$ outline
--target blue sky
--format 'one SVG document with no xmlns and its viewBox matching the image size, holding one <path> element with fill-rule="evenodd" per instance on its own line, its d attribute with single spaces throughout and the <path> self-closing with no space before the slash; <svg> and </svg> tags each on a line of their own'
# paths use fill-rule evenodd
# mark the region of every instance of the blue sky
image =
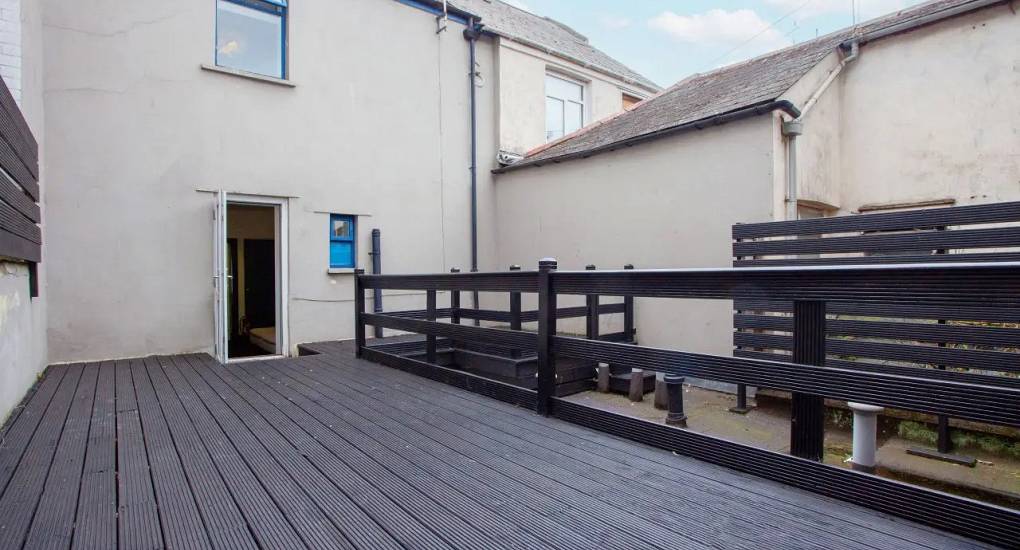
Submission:
<svg viewBox="0 0 1020 550">
<path fill-rule="evenodd" d="M 565 23 L 588 37 L 591 43 L 662 86 L 667 86 L 692 73 L 705 71 L 805 40 L 851 25 L 855 12 L 858 22 L 917 3 L 921 0 L 569 0 L 506 0 L 507 2 Z"/>
</svg>

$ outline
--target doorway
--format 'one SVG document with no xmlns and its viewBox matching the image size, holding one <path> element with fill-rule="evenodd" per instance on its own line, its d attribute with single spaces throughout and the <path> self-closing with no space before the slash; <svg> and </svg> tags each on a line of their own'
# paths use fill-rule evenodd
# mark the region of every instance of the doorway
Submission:
<svg viewBox="0 0 1020 550">
<path fill-rule="evenodd" d="M 286 294 L 286 206 L 285 199 L 219 194 L 216 239 L 216 280 L 226 282 L 217 286 L 216 307 L 216 354 L 221 361 L 237 361 L 285 355 L 288 348 L 286 330 L 286 310 L 283 298 Z"/>
</svg>

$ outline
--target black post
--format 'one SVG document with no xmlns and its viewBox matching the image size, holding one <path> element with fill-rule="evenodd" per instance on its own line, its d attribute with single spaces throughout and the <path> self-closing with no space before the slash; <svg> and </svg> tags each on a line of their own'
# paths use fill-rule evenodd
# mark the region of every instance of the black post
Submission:
<svg viewBox="0 0 1020 550">
<path fill-rule="evenodd" d="M 461 324 L 461 291 L 455 289 L 450 291 L 450 306 L 451 310 L 450 319 L 452 324 Z M 451 347 L 456 348 L 461 348 L 459 341 L 455 340 L 451 340 Z M 461 273 L 459 268 L 451 268 L 451 274 Z"/>
<path fill-rule="evenodd" d="M 538 371 L 537 398 L 536 408 L 538 413 L 548 417 L 550 413 L 551 398 L 555 395 L 556 377 L 556 371 L 555 358 L 553 352 L 553 339 L 556 334 L 557 311 L 557 301 L 552 276 L 557 267 L 556 259 L 546 258 L 539 261 L 538 288 L 539 318 Z"/>
<path fill-rule="evenodd" d="M 522 299 L 521 292 L 511 291 L 509 295 L 510 319 L 510 329 L 517 331 L 522 330 Z M 512 358 L 516 358 L 520 357 L 521 353 L 519 349 L 513 348 L 510 352 Z M 514 264 L 509 266 L 509 271 L 520 271 L 522 266 Z"/>
<path fill-rule="evenodd" d="M 634 305 L 634 298 L 631 296 L 624 296 L 624 332 L 626 336 L 625 342 L 634 340 L 635 334 Z M 627 264 L 623 266 L 623 270 L 634 270 L 634 264 Z"/>
<path fill-rule="evenodd" d="M 596 340 L 599 338 L 599 295 L 595 294 L 591 295 L 586 295 L 586 328 L 585 330 L 586 338 Z M 596 361 L 594 365 L 597 375 L 596 390 L 602 392 L 609 392 L 610 378 L 610 370 L 608 365 L 603 365 Z M 584 268 L 589 271 L 593 271 L 598 268 L 593 264 L 589 264 Z"/>
<path fill-rule="evenodd" d="M 822 461 L 824 449 L 824 397 L 796 392 L 792 394 L 791 413 L 791 455 L 816 461 Z M 819 301 L 799 301 L 794 301 L 793 362 L 808 365 L 824 365 L 826 357 L 825 346 L 826 329 L 825 302 Z"/>
<path fill-rule="evenodd" d="M 749 412 L 750 408 L 747 404 L 747 389 L 745 384 L 737 384 L 737 402 L 736 406 L 730 408 L 728 411 L 739 414 L 745 414 Z"/>
<path fill-rule="evenodd" d="M 362 278 L 365 270 L 356 268 L 354 281 L 355 285 L 354 290 L 355 329 L 356 357 L 362 357 L 362 353 L 366 343 L 365 326 L 363 316 L 365 307 L 364 290 Z"/>
<path fill-rule="evenodd" d="M 377 275 L 382 273 L 381 268 L 381 231 L 377 228 L 373 228 L 371 234 L 371 249 L 370 254 L 372 258 L 372 273 Z M 383 309 L 382 289 L 375 289 L 373 292 L 373 313 L 382 313 Z M 374 334 L 377 339 L 383 337 L 383 331 L 382 327 L 376 326 L 374 329 Z"/>
<path fill-rule="evenodd" d="M 587 310 L 586 319 L 586 338 L 597 340 L 599 337 L 599 295 L 595 294 L 586 295 L 586 306 Z M 593 271 L 597 269 L 594 264 L 589 264 L 584 268 L 589 271 Z"/>
<path fill-rule="evenodd" d="M 643 401 L 645 379 L 643 370 L 639 369 L 631 369 L 630 384 L 628 394 L 630 401 L 635 402 L 639 402 Z M 630 296 L 624 296 L 624 331 L 627 336 L 627 342 L 634 341 L 634 299 Z M 625 264 L 624 270 L 630 270 L 634 269 L 633 264 Z"/>
<path fill-rule="evenodd" d="M 451 290 L 450 295 L 451 319 L 451 323 L 456 324 L 460 324 L 461 320 L 460 313 L 461 295 L 459 290 Z M 451 268 L 451 273 L 454 274 L 460 273 L 460 268 Z"/>
<path fill-rule="evenodd" d="M 668 402 L 668 411 L 666 421 L 667 424 L 683 427 L 687 427 L 687 418 L 684 411 L 683 398 L 683 387 L 684 377 L 673 375 L 665 375 L 664 380 L 666 387 Z"/>
<path fill-rule="evenodd" d="M 426 291 L 426 320 L 434 322 L 437 320 L 437 303 L 436 305 L 437 292 L 434 288 Z M 426 337 L 426 361 L 433 364 L 437 362 L 437 340 L 435 334 L 428 334 Z"/>
<path fill-rule="evenodd" d="M 953 448 L 950 431 L 948 415 L 939 415 L 937 418 L 937 452 L 944 454 L 950 454 Z M 939 249 L 934 252 L 938 255 L 943 255 L 948 253 L 948 249 Z M 948 346 L 944 341 L 937 344 L 941 349 Z M 942 325 L 947 324 L 947 320 L 939 319 L 937 324 Z M 945 365 L 936 365 L 938 369 L 945 370 Z M 939 227 L 936 231 L 945 231 L 947 227 Z"/>
</svg>

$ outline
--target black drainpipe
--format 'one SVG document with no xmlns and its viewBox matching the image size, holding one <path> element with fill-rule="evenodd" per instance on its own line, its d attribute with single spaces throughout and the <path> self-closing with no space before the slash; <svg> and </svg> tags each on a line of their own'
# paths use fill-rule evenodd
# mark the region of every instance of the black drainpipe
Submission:
<svg viewBox="0 0 1020 550">
<path fill-rule="evenodd" d="M 471 157 L 470 172 L 471 182 L 470 186 L 471 194 L 471 272 L 478 272 L 477 223 L 477 130 L 476 87 L 475 83 L 476 73 L 476 42 L 481 33 L 482 25 L 476 23 L 474 18 L 470 18 L 467 27 L 464 31 L 463 36 L 469 43 L 469 93 Z M 479 300 L 478 291 L 472 291 L 473 308 L 477 310 L 479 306 Z M 474 324 L 478 324 L 477 318 Z"/>
<path fill-rule="evenodd" d="M 371 249 L 370 254 L 372 258 L 372 274 L 381 274 L 381 231 L 377 228 L 373 228 L 371 234 Z M 380 288 L 373 291 L 373 313 L 382 313 L 383 307 L 382 292 Z M 383 334 L 383 329 L 379 326 L 375 326 L 374 333 L 376 338 L 382 338 Z"/>
</svg>

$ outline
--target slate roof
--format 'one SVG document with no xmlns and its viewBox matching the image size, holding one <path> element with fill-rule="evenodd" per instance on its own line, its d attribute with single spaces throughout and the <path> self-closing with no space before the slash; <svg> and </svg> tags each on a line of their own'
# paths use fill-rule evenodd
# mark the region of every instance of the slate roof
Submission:
<svg viewBox="0 0 1020 550">
<path fill-rule="evenodd" d="M 638 87 L 655 94 L 663 88 L 591 45 L 586 37 L 560 22 L 525 11 L 498 0 L 449 0 L 450 5 L 480 17 L 487 30 L 503 37 L 545 50 L 552 54 L 556 55 L 633 84 Z"/>
<path fill-rule="evenodd" d="M 936 0 L 894 13 L 796 45 L 702 74 L 695 74 L 681 81 L 659 94 L 640 103 L 633 109 L 595 123 L 563 138 L 530 151 L 525 158 L 501 170 L 509 170 L 611 149 L 613 144 L 689 126 L 710 118 L 750 107 L 767 104 L 778 99 L 813 67 L 842 43 L 852 38 L 970 3 L 975 0 Z"/>
</svg>

